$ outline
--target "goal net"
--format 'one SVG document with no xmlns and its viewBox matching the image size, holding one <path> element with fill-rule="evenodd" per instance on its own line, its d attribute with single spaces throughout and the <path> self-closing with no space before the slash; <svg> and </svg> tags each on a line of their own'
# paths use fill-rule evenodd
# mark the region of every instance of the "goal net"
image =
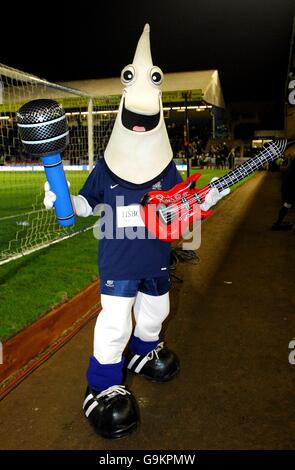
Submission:
<svg viewBox="0 0 295 470">
<path fill-rule="evenodd" d="M 16 121 L 16 113 L 20 106 L 33 99 L 44 98 L 54 99 L 62 105 L 66 112 L 70 133 L 70 143 L 62 156 L 67 178 L 70 182 L 72 194 L 77 194 L 84 182 L 95 161 L 102 157 L 112 129 L 118 106 L 118 97 L 92 97 L 81 91 L 54 84 L 31 75 L 0 64 L 0 265 L 17 258 L 92 228 L 94 221 L 91 217 L 86 219 L 78 219 L 73 227 L 62 228 L 58 225 L 53 211 L 46 211 L 43 206 L 45 174 L 39 158 L 33 158 L 26 153 L 19 139 Z"/>
</svg>

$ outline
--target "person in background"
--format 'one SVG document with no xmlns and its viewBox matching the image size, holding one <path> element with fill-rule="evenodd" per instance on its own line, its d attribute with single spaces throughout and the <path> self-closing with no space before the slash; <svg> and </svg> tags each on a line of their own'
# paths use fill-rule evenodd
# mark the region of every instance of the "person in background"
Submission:
<svg viewBox="0 0 295 470">
<path fill-rule="evenodd" d="M 220 160 L 221 168 L 224 169 L 225 169 L 227 165 L 225 164 L 228 162 L 226 162 L 228 154 L 228 148 L 225 141 L 221 147 L 220 152 Z"/>
<path fill-rule="evenodd" d="M 232 147 L 228 155 L 228 166 L 230 170 L 234 169 L 235 163 L 235 147 Z"/>
<path fill-rule="evenodd" d="M 282 205 L 279 211 L 277 220 L 272 226 L 272 230 L 281 231 L 291 230 L 294 225 L 284 220 L 290 208 L 294 205 L 295 197 L 295 157 L 293 157 L 289 167 L 284 176 L 281 189 L 282 201 Z"/>
</svg>

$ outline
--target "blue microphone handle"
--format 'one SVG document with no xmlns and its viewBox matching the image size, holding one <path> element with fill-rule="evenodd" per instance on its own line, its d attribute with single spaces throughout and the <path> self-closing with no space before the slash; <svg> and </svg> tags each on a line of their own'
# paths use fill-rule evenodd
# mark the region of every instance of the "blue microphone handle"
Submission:
<svg viewBox="0 0 295 470">
<path fill-rule="evenodd" d="M 42 162 L 51 191 L 56 194 L 56 199 L 54 206 L 56 217 L 60 226 L 65 227 L 72 225 L 75 221 L 75 216 L 68 186 L 60 154 L 55 154 L 41 157 Z"/>
</svg>

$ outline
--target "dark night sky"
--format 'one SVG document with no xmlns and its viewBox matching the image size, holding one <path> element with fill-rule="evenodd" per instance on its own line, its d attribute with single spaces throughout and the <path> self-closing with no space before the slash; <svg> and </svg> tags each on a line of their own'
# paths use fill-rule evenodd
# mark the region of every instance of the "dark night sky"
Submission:
<svg viewBox="0 0 295 470">
<path fill-rule="evenodd" d="M 167 72 L 218 68 L 226 101 L 267 100 L 277 102 L 283 100 L 295 0 L 151 0 L 99 1 L 83 1 L 74 6 L 74 2 L 67 2 L 65 7 L 38 1 L 38 9 L 29 8 L 25 1 L 22 6 L 12 1 L 5 16 L 14 20 L 1 22 L 1 47 L 0 62 L 30 72 L 53 81 L 58 81 L 119 76 L 121 69 L 132 60 L 136 44 L 145 22 L 150 22 L 153 62 Z"/>
</svg>

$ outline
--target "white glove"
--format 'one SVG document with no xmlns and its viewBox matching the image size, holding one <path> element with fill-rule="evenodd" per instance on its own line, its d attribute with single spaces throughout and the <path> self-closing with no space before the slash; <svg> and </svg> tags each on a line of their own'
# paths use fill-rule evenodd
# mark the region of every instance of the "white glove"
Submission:
<svg viewBox="0 0 295 470">
<path fill-rule="evenodd" d="M 93 211 L 86 198 L 85 198 L 81 195 L 75 196 L 71 196 L 76 215 L 82 217 L 87 217 L 91 215 L 93 215 Z"/>
<path fill-rule="evenodd" d="M 44 205 L 47 210 L 48 210 L 52 209 L 56 200 L 56 195 L 55 193 L 51 191 L 50 185 L 48 181 L 46 181 L 44 185 L 45 196 L 43 202 Z"/>
<path fill-rule="evenodd" d="M 74 211 L 77 216 L 86 217 L 93 214 L 92 209 L 87 200 L 83 196 L 79 195 L 77 196 L 71 195 L 71 199 L 73 204 Z M 56 200 L 56 195 L 51 189 L 48 181 L 44 184 L 45 196 L 43 201 L 44 207 L 48 210 L 52 209 Z M 70 189 L 70 183 L 71 182 L 67 181 L 68 186 Z"/>
<path fill-rule="evenodd" d="M 220 192 L 217 188 L 212 188 L 207 194 L 205 197 L 204 203 L 200 205 L 200 209 L 204 211 L 207 211 L 221 199 L 230 193 L 230 189 L 228 188 Z M 211 183 L 219 178 L 215 177 L 211 179 Z"/>
</svg>

